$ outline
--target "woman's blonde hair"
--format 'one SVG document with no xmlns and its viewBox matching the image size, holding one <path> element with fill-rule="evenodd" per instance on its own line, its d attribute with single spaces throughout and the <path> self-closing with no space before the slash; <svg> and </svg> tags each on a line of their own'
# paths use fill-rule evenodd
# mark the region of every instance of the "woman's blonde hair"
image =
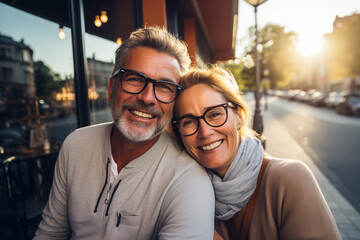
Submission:
<svg viewBox="0 0 360 240">
<path fill-rule="evenodd" d="M 249 128 L 248 125 L 250 111 L 248 107 L 243 98 L 238 85 L 232 73 L 226 69 L 221 67 L 217 65 L 209 65 L 203 69 L 199 69 L 195 68 L 190 70 L 184 75 L 180 79 L 180 84 L 182 87 L 182 91 L 195 85 L 200 84 L 205 84 L 209 86 L 221 94 L 226 100 L 236 106 L 239 114 L 240 114 L 242 121 L 242 126 L 239 131 L 242 137 L 257 137 L 256 132 Z M 179 133 L 176 126 L 173 125 L 173 130 L 175 134 L 179 138 Z M 175 106 L 173 118 L 176 119 L 177 117 L 177 110 Z"/>
</svg>

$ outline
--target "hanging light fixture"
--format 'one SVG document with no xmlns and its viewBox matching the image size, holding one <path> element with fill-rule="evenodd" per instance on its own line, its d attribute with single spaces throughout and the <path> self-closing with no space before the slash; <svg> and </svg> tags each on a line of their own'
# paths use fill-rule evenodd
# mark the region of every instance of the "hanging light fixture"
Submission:
<svg viewBox="0 0 360 240">
<path fill-rule="evenodd" d="M 100 27 L 102 24 L 101 19 L 100 21 L 100 17 L 101 16 L 97 15 L 96 14 L 94 23 L 96 27 Z"/>
<path fill-rule="evenodd" d="M 59 27 L 60 31 L 59 32 L 59 38 L 61 39 L 65 39 L 66 37 L 66 35 L 64 31 L 64 28 L 61 24 Z"/>
<path fill-rule="evenodd" d="M 119 45 L 123 44 L 122 43 L 122 39 L 123 38 L 119 37 L 116 39 L 116 43 Z"/>
<path fill-rule="evenodd" d="M 103 23 L 106 23 L 108 20 L 107 12 L 105 11 L 100 11 L 101 14 L 100 19 Z"/>
</svg>

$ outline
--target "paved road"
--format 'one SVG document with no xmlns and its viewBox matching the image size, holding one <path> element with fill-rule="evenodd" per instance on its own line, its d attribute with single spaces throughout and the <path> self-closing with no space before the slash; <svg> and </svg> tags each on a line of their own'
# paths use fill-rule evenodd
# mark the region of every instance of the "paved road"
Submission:
<svg viewBox="0 0 360 240">
<path fill-rule="evenodd" d="M 337 114 L 332 110 L 324 108 L 316 108 L 302 103 L 292 102 L 274 97 L 268 97 L 268 110 L 279 120 L 285 125 L 287 129 L 294 138 L 303 148 L 306 152 L 331 182 L 348 200 L 359 212 L 360 210 L 360 117 L 355 117 L 341 116 Z M 266 128 L 266 121 L 263 126 Z"/>
</svg>

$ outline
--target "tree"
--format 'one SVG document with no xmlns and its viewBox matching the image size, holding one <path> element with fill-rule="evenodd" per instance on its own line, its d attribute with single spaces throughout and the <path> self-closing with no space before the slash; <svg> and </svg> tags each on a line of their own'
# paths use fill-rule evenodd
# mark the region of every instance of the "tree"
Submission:
<svg viewBox="0 0 360 240">
<path fill-rule="evenodd" d="M 55 73 L 47 66 L 41 61 L 35 61 L 34 63 L 35 77 L 35 83 L 36 87 L 37 95 L 43 97 L 51 95 L 52 92 L 54 92 L 58 91 L 61 87 L 60 75 L 56 73 Z"/>
<path fill-rule="evenodd" d="M 302 60 L 302 58 L 296 47 L 298 39 L 297 34 L 293 32 L 286 32 L 283 26 L 268 24 L 258 32 L 259 45 L 258 49 L 259 53 L 259 59 L 261 62 L 261 69 L 269 69 L 270 89 L 279 88 L 285 88 L 289 86 L 290 82 L 293 78 L 299 72 Z M 244 69 L 249 73 L 253 72 L 255 59 L 254 54 L 255 41 L 253 40 L 246 49 L 244 56 L 248 63 Z M 249 39 L 256 39 L 255 38 L 255 28 L 251 27 L 249 30 Z M 252 78 L 254 80 L 254 74 Z"/>
<path fill-rule="evenodd" d="M 254 85 L 252 76 L 253 76 L 254 73 L 248 71 L 252 69 L 250 69 L 245 67 L 243 62 L 238 61 L 240 60 L 235 60 L 235 62 L 233 61 L 229 61 L 224 64 L 224 67 L 230 70 L 234 76 L 239 86 L 240 90 L 246 90 L 253 89 Z"/>
</svg>

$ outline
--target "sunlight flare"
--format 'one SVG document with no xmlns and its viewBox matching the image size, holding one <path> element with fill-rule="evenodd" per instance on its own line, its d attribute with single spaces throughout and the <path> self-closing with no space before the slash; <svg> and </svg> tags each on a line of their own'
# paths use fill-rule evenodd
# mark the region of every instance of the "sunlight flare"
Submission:
<svg viewBox="0 0 360 240">
<path fill-rule="evenodd" d="M 322 37 L 315 36 L 311 36 L 301 37 L 300 35 L 299 42 L 298 47 L 297 47 L 301 54 L 306 57 L 309 56 L 310 56 L 318 52 L 323 45 L 324 43 L 324 41 Z"/>
</svg>

